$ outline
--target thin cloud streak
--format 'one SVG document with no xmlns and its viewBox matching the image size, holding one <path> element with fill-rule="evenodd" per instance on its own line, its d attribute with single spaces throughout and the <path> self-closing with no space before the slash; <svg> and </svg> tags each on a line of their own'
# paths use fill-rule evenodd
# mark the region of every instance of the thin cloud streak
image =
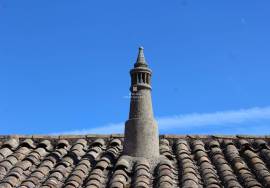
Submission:
<svg viewBox="0 0 270 188">
<path fill-rule="evenodd" d="M 245 127 L 241 127 L 241 125 L 245 125 L 249 123 L 253 123 L 259 121 L 263 121 L 270 120 L 270 107 L 262 107 L 264 108 L 256 107 L 253 108 L 236 110 L 226 111 L 222 111 L 211 113 L 196 113 L 183 115 L 179 115 L 164 117 L 158 117 L 157 119 L 159 127 L 160 132 L 165 133 L 168 131 L 173 129 L 174 132 L 179 132 L 179 130 L 187 130 L 198 129 L 198 128 L 207 130 L 213 132 L 211 129 L 219 128 L 221 135 L 222 133 L 222 128 L 224 125 L 228 125 L 228 127 L 232 125 L 239 125 L 236 127 L 231 127 L 237 129 L 236 133 L 237 132 L 245 130 Z M 110 123 L 103 126 L 88 129 L 71 131 L 67 132 L 59 133 L 62 134 L 103 134 L 124 133 L 124 122 L 120 123 Z M 270 131 L 270 127 L 268 131 Z"/>
</svg>

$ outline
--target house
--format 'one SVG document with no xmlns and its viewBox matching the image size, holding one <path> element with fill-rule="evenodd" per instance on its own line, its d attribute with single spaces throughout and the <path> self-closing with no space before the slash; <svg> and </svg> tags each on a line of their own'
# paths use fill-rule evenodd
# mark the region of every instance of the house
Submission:
<svg viewBox="0 0 270 188">
<path fill-rule="evenodd" d="M 233 136 L 171 135 L 159 135 L 157 123 L 154 118 L 152 107 L 151 90 L 151 79 L 152 73 L 144 58 L 143 48 L 139 48 L 139 53 L 134 68 L 130 71 L 131 79 L 131 96 L 129 117 L 126 122 L 124 135 L 80 135 L 42 136 L 34 135 L 30 136 L 12 135 L 0 136 L 0 188 L 10 188 L 14 187 L 27 188 L 56 188 L 60 187 L 71 188 L 115 188 L 138 187 L 142 188 L 155 187 L 167 188 L 174 187 L 197 188 L 213 188 L 270 187 L 270 149 L 269 145 L 270 137 Z"/>
</svg>

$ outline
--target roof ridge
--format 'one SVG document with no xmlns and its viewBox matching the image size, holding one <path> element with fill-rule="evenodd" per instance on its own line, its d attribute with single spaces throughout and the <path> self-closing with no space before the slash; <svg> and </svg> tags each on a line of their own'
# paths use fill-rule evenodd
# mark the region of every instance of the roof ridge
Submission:
<svg viewBox="0 0 270 188">
<path fill-rule="evenodd" d="M 0 139 L 16 138 L 21 139 L 47 139 L 45 138 L 52 139 L 67 139 L 86 138 L 123 138 L 125 134 L 87 134 L 77 135 L 73 134 L 57 135 L 53 135 L 35 134 L 31 135 L 19 134 L 12 134 L 8 135 L 0 135 Z M 210 134 L 209 135 L 199 134 L 160 134 L 159 137 L 162 138 L 202 138 L 228 138 L 232 139 L 247 138 L 251 138 L 249 139 L 256 138 L 270 138 L 270 135 L 250 135 L 242 134 L 230 135 Z"/>
</svg>

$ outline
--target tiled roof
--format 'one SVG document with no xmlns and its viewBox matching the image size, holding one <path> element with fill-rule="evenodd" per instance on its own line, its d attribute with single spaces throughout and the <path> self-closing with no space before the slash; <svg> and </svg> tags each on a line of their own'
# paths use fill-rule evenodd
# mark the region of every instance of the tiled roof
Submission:
<svg viewBox="0 0 270 188">
<path fill-rule="evenodd" d="M 269 171 L 270 163 L 270 146 L 269 148 L 270 137 L 232 136 L 180 136 L 166 135 L 160 136 L 160 153 L 166 159 L 157 164 L 153 172 L 149 170 L 150 166 L 146 160 L 141 160 L 133 164 L 120 157 L 122 153 L 122 143 L 123 139 L 122 135 L 99 136 L 91 135 L 85 136 L 0 136 L 0 188 L 9 188 L 14 187 L 29 188 L 40 187 L 45 188 L 64 187 L 68 188 L 83 187 L 112 187 L 116 188 L 133 187 L 210 187 L 214 188 L 221 187 L 270 187 L 270 175 Z"/>
</svg>

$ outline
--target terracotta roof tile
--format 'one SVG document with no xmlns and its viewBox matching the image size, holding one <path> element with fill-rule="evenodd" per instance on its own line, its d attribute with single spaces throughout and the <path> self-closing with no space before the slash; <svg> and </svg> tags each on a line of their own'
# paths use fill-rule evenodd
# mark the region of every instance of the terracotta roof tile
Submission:
<svg viewBox="0 0 270 188">
<path fill-rule="evenodd" d="M 163 158 L 156 165 L 154 171 L 151 171 L 149 162 L 145 159 L 141 159 L 134 163 L 127 158 L 122 157 L 123 139 L 122 135 L 109 135 L 63 136 L 59 137 L 55 136 L 0 136 L 0 188 L 10 188 L 14 187 L 31 188 L 39 187 L 46 188 L 64 187 L 68 188 L 101 187 L 146 187 L 205 187 L 210 188 L 233 187 L 270 187 L 270 149 L 269 145 L 270 137 L 228 136 L 178 136 L 162 135 L 160 138 L 160 153 Z"/>
</svg>

